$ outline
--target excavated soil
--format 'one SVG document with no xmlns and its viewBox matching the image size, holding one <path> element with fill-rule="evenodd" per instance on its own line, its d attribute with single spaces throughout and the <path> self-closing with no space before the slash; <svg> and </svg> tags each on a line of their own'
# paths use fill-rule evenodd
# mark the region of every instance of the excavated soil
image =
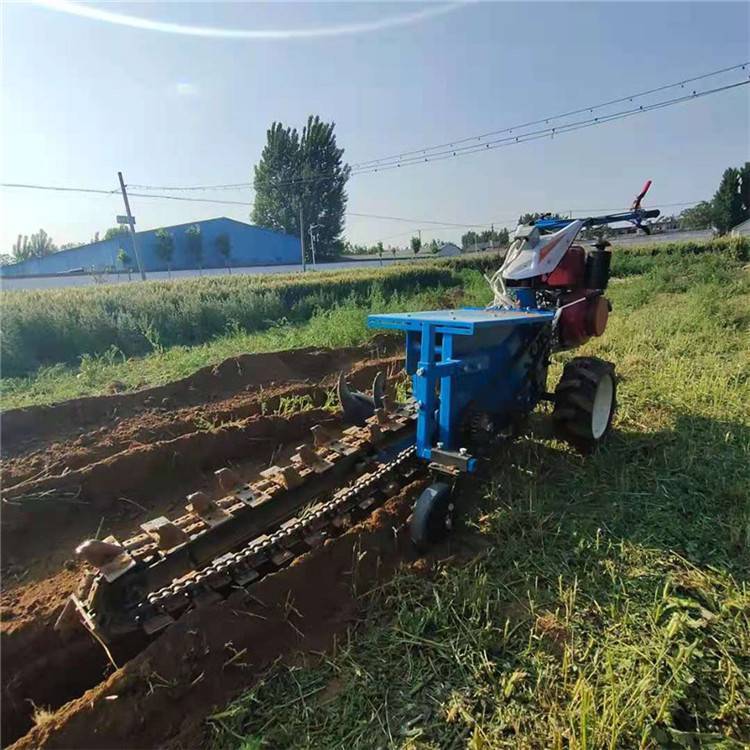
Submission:
<svg viewBox="0 0 750 750">
<path fill-rule="evenodd" d="M 81 399 L 54 406 L 10 411 L 2 416 L 3 503 L 0 529 L 2 574 L 0 638 L 2 645 L 2 743 L 22 747 L 154 747 L 169 742 L 193 748 L 205 715 L 251 682 L 272 660 L 298 649 L 319 650 L 350 624 L 357 610 L 352 581 L 361 576 L 363 585 L 392 570 L 402 551 L 394 543 L 393 528 L 401 526 L 408 510 L 407 493 L 393 500 L 367 524 L 354 529 L 260 583 L 249 598 L 246 593 L 184 618 L 143 651 L 144 643 L 125 644 L 115 656 L 117 671 L 101 647 L 82 631 L 66 641 L 52 628 L 69 594 L 75 590 L 80 573 L 72 551 L 83 538 L 112 534 L 124 539 L 151 517 L 176 514 L 191 491 L 214 489 L 213 470 L 228 465 L 248 480 L 309 438 L 310 426 L 340 419 L 330 408 L 332 387 L 340 370 L 347 370 L 357 388 L 366 389 L 380 368 L 395 378 L 402 361 L 380 343 L 374 347 L 339 350 L 310 349 L 233 358 L 176 383 L 136 393 Z M 353 545 L 368 552 L 352 573 Z M 35 706 L 52 711 L 38 713 L 33 727 Z M 289 609 L 288 591 L 293 593 L 294 607 Z M 228 664 L 234 653 L 248 649 Z"/>
</svg>

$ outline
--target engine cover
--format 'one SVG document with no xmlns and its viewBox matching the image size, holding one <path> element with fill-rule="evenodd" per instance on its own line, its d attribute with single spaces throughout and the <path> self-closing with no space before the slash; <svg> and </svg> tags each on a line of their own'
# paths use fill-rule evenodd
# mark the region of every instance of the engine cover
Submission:
<svg viewBox="0 0 750 750">
<path fill-rule="evenodd" d="M 606 328 L 610 306 L 609 301 L 604 297 L 598 294 L 590 292 L 575 292 L 563 296 L 560 301 L 562 305 L 571 305 L 562 310 L 558 324 L 559 338 L 562 345 L 567 348 L 584 344 L 591 336 L 601 336 Z M 581 302 L 582 296 L 589 294 L 593 296 L 587 296 Z"/>
</svg>

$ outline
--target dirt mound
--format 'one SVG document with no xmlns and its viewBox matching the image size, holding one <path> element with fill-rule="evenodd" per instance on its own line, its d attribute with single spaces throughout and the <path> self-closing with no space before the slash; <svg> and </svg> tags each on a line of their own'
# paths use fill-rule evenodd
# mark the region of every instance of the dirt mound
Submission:
<svg viewBox="0 0 750 750">
<path fill-rule="evenodd" d="M 152 697 L 167 697 L 154 674 L 177 675 L 187 652 L 207 668 L 191 690 L 211 677 L 221 685 L 198 688 L 207 696 L 197 702 L 220 701 L 253 679 L 264 663 L 296 646 L 313 648 L 339 627 L 345 627 L 351 613 L 339 602 L 346 598 L 335 591 L 352 566 L 333 554 L 332 571 L 322 572 L 327 563 L 314 561 L 311 576 L 330 581 L 319 594 L 321 613 L 311 609 L 313 597 L 296 565 L 283 573 L 299 591 L 310 633 L 293 618 L 283 633 L 275 633 L 285 608 L 278 596 L 287 584 L 263 582 L 268 630 L 261 628 L 253 600 L 231 601 L 212 613 L 198 611 L 186 618 L 208 628 L 212 654 L 224 654 L 228 639 L 239 649 L 269 641 L 262 654 L 253 654 L 250 667 L 229 665 L 222 672 L 207 654 L 192 653 L 190 629 L 179 623 L 174 635 L 164 634 L 164 649 L 151 647 L 131 664 L 127 662 L 144 644 L 127 644 L 115 658 L 126 667 L 114 674 L 103 649 L 85 633 L 66 641 L 52 628 L 69 594 L 75 592 L 81 571 L 71 552 L 83 538 L 112 534 L 125 539 L 141 523 L 159 515 L 174 515 L 190 492 L 214 490 L 213 470 L 229 465 L 242 477 L 255 478 L 260 470 L 291 455 L 313 425 L 339 420 L 330 410 L 331 391 L 339 370 L 347 370 L 358 389 L 368 389 L 377 370 L 386 370 L 392 385 L 402 361 L 398 356 L 371 358 L 369 350 L 308 350 L 232 359 L 168 387 L 173 396 L 171 403 L 149 408 L 147 401 L 158 390 L 75 402 L 36 411 L 41 421 L 31 424 L 32 437 L 16 440 L 17 453 L 3 460 L 3 500 L 1 521 L 3 578 L 0 599 L 3 679 L 2 732 L 5 743 L 31 729 L 33 706 L 57 708 L 108 677 L 136 687 L 119 690 L 117 700 L 101 699 L 105 712 L 126 695 L 144 708 L 152 723 L 165 708 L 149 708 Z M 125 748 L 132 729 L 122 717 L 113 720 L 122 730 L 103 728 L 89 737 L 92 746 L 108 746 L 105 734 Z M 139 746 L 149 744 L 148 731 L 165 738 L 183 734 L 172 716 L 159 727 L 139 731 Z M 43 741 L 51 746 L 84 746 L 80 741 L 59 740 L 47 722 Z M 266 385 L 252 386 L 237 367 L 248 359 L 254 361 L 253 377 Z M 80 435 L 74 426 L 76 408 L 84 409 L 91 428 Z M 29 409 L 10 429 L 19 431 L 35 410 Z M 77 722 L 66 710 L 61 726 Z M 194 709 L 196 727 L 206 712 Z M 180 722 L 184 716 L 179 698 L 175 703 Z M 173 403 L 196 403 L 172 409 Z M 176 661 L 170 669 L 161 659 Z M 9 423 L 3 421 L 3 440 Z M 224 631 L 233 634 L 221 642 Z M 87 732 L 88 719 L 79 731 Z M 56 442 L 43 442 L 52 434 Z M 372 532 L 365 526 L 356 533 Z"/>
<path fill-rule="evenodd" d="M 245 590 L 214 606 L 189 613 L 138 656 L 93 689 L 63 707 L 11 746 L 16 750 L 36 748 L 141 748 L 158 746 L 201 747 L 204 718 L 252 683 L 276 660 L 300 650 L 319 652 L 330 647 L 336 638 L 357 620 L 358 591 L 365 591 L 390 574 L 409 549 L 404 530 L 411 499 L 423 484 L 415 481 L 363 524 L 298 560 L 293 566 L 263 580 L 248 594 Z"/>
<path fill-rule="evenodd" d="M 387 337 L 376 337 L 369 345 L 335 350 L 331 349 L 311 348 L 260 354 L 249 354 L 230 358 L 217 365 L 204 367 L 187 377 L 164 385 L 128 393 L 80 398 L 48 406 L 39 406 L 8 410 L 2 414 L 2 450 L 5 457 L 29 451 L 40 444 L 70 438 L 96 425 L 107 428 L 117 421 L 151 409 L 174 409 L 212 403 L 244 390 L 256 390 L 273 384 L 324 380 L 355 363 L 399 353 L 401 343 Z"/>
</svg>

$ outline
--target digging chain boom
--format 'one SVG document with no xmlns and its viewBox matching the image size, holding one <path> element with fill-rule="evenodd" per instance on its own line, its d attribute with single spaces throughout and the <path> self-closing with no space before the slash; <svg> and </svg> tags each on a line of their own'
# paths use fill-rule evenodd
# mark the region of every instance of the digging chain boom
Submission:
<svg viewBox="0 0 750 750">
<path fill-rule="evenodd" d="M 160 517 L 141 525 L 142 532 L 121 543 L 114 538 L 83 543 L 78 552 L 92 567 L 83 578 L 77 595 L 71 597 L 57 624 L 63 630 L 72 620 L 81 621 L 98 637 L 111 642 L 140 631 L 150 636 L 166 628 L 189 609 L 214 603 L 242 587 L 247 587 L 313 549 L 367 515 L 402 488 L 422 467 L 417 460 L 413 443 L 415 408 L 411 402 L 391 412 L 382 407 L 361 427 L 349 427 L 336 439 L 321 426 L 313 427 L 313 445 L 301 445 L 288 466 L 274 466 L 262 472 L 260 481 L 241 485 L 238 475 L 226 468 L 215 472 L 221 491 L 229 493 L 215 501 L 203 492 L 188 495 L 187 513 L 173 521 Z"/>
</svg>

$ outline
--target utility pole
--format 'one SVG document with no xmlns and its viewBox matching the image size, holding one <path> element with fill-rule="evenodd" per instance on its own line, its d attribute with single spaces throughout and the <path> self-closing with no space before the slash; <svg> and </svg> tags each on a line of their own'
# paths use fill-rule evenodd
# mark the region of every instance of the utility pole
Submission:
<svg viewBox="0 0 750 750">
<path fill-rule="evenodd" d="M 314 270 L 316 270 L 315 242 L 313 230 L 317 230 L 318 226 L 317 224 L 313 224 L 309 226 L 310 243 L 311 247 L 312 265 Z"/>
<path fill-rule="evenodd" d="M 304 273 L 306 270 L 306 263 L 305 250 L 304 237 L 305 233 L 304 228 L 304 220 L 302 202 L 300 195 L 299 208 L 300 239 L 301 248 L 302 262 L 302 269 Z"/>
<path fill-rule="evenodd" d="M 122 172 L 118 172 L 118 176 L 126 212 L 133 248 L 142 281 L 147 279 L 143 268 L 137 243 L 136 233 L 134 228 L 135 220 L 132 215 L 127 194 Z"/>
</svg>

